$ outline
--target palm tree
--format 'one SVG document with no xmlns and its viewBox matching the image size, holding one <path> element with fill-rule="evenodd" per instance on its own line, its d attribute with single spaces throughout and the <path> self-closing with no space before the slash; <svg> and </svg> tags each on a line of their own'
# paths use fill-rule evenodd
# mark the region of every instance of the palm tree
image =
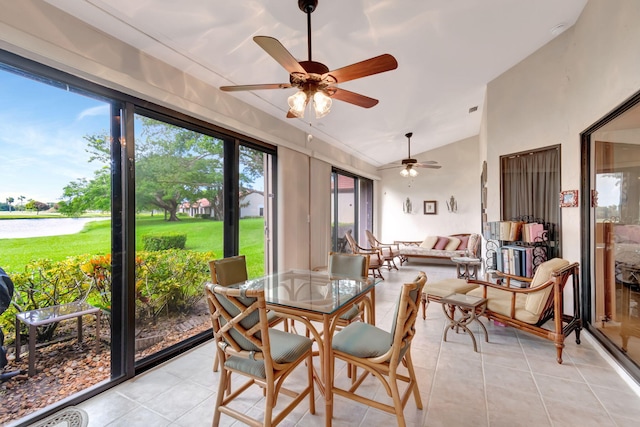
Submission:
<svg viewBox="0 0 640 427">
<path fill-rule="evenodd" d="M 11 205 L 14 201 L 14 198 L 12 197 L 7 197 L 6 200 L 6 202 L 9 207 L 9 212 L 11 212 Z"/>
<path fill-rule="evenodd" d="M 22 195 L 18 197 L 18 199 L 20 202 L 22 207 L 24 207 L 24 201 L 26 198 L 26 197 Z"/>
</svg>

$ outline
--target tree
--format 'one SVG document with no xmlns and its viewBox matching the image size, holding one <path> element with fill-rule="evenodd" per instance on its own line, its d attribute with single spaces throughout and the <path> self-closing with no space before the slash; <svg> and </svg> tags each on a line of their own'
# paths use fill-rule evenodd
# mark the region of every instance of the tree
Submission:
<svg viewBox="0 0 640 427">
<path fill-rule="evenodd" d="M 11 205 L 14 201 L 14 198 L 12 197 L 7 197 L 6 200 L 6 202 L 9 208 L 9 212 L 11 212 Z"/>
<path fill-rule="evenodd" d="M 62 199 L 58 204 L 58 208 L 61 213 L 68 216 L 78 216 L 89 210 L 94 210 L 104 212 L 110 211 L 111 201 L 111 194 L 110 173 L 108 167 L 105 166 L 94 172 L 94 180 L 89 180 L 82 178 L 70 183 L 64 187 Z"/>
<path fill-rule="evenodd" d="M 44 211 L 49 209 L 50 208 L 48 204 L 38 201 L 31 199 L 30 199 L 24 207 L 28 210 L 35 210 L 38 215 L 40 211 Z"/>
<path fill-rule="evenodd" d="M 27 198 L 23 195 L 21 195 L 18 197 L 18 201 L 19 200 L 22 207 L 22 210 L 24 210 L 24 202 L 26 199 Z"/>
<path fill-rule="evenodd" d="M 138 139 L 136 146 L 136 201 L 139 208 L 160 208 L 169 214 L 168 221 L 178 221 L 177 211 L 181 203 L 206 198 L 211 201 L 215 217 L 221 218 L 222 210 L 215 207 L 222 205 L 223 163 L 223 140 L 155 120 L 143 117 L 141 120 L 143 125 L 142 140 Z"/>
<path fill-rule="evenodd" d="M 142 132 L 136 141 L 135 179 L 136 183 L 135 193 L 137 210 L 149 210 L 160 209 L 167 213 L 169 221 L 178 221 L 177 212 L 181 204 L 186 201 L 193 202 L 203 198 L 207 199 L 211 204 L 213 218 L 219 220 L 223 219 L 223 154 L 224 140 L 145 117 L 141 117 Z M 64 188 L 63 200 L 59 203 L 60 211 L 68 215 L 77 215 L 90 209 L 105 210 L 111 208 L 107 202 L 110 198 L 110 176 L 108 166 L 110 162 L 110 142 L 108 137 L 96 135 L 85 136 L 90 157 L 88 161 L 98 161 L 106 166 L 96 172 L 93 180 L 79 179 Z M 240 151 L 240 194 L 251 191 L 251 183 L 263 174 L 263 156 L 261 152 L 243 147 Z"/>
</svg>

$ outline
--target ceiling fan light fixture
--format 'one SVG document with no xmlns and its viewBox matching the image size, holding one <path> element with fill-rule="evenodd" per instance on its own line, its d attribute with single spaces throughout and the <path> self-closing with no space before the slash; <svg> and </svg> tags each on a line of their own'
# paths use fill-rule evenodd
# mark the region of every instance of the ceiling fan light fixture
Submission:
<svg viewBox="0 0 640 427">
<path fill-rule="evenodd" d="M 400 175 L 403 177 L 416 177 L 418 174 L 417 170 L 416 170 L 411 166 L 413 165 L 408 165 L 400 171 Z"/>
<path fill-rule="evenodd" d="M 316 115 L 316 118 L 320 118 L 326 116 L 330 111 L 332 104 L 332 99 L 323 92 L 318 90 L 313 96 L 313 103 Z"/>
<path fill-rule="evenodd" d="M 288 97 L 288 104 L 290 108 L 289 112 L 296 117 L 300 118 L 304 118 L 304 114 L 306 106 L 308 101 L 307 95 L 304 91 L 300 90 L 294 94 Z"/>
</svg>

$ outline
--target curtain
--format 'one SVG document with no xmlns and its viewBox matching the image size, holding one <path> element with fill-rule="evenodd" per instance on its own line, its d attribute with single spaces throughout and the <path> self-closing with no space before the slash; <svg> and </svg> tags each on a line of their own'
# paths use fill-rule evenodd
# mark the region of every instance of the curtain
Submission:
<svg viewBox="0 0 640 427">
<path fill-rule="evenodd" d="M 560 185 L 560 158 L 559 145 L 529 153 L 523 153 L 505 156 L 501 157 L 502 205 L 502 219 L 509 220 L 522 217 L 526 217 L 532 220 L 541 220 L 557 228 L 560 215 L 559 201 Z"/>
</svg>

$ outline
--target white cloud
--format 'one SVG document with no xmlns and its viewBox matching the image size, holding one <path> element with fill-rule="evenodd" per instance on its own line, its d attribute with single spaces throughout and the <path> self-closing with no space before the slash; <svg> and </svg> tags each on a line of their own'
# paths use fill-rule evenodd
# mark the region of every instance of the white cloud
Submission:
<svg viewBox="0 0 640 427">
<path fill-rule="evenodd" d="M 86 109 L 80 112 L 76 119 L 77 121 L 81 120 L 86 117 L 110 115 L 110 104 L 102 105 Z"/>
</svg>

